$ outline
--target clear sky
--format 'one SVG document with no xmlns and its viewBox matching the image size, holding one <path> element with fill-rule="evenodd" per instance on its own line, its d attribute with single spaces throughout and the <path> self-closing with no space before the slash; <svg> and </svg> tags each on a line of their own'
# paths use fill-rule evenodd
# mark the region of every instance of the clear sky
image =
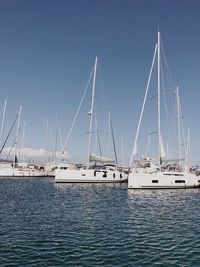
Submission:
<svg viewBox="0 0 200 267">
<path fill-rule="evenodd" d="M 55 139 L 56 117 L 59 118 L 63 140 L 65 140 L 75 114 L 95 60 L 95 55 L 99 58 L 105 102 L 112 114 L 113 124 L 119 155 L 121 150 L 120 146 L 122 134 L 124 139 L 124 148 L 126 161 L 129 161 L 141 107 L 156 41 L 158 25 L 161 32 L 162 38 L 169 67 L 175 81 L 180 87 L 181 102 L 187 125 L 190 129 L 192 162 L 200 164 L 199 120 L 200 110 L 200 14 L 200 0 L 194 0 L 58 0 L 0 0 L 0 99 L 2 108 L 5 97 L 9 98 L 8 103 L 6 124 L 8 129 L 14 119 L 20 105 L 22 105 L 22 118 L 26 125 L 25 138 L 25 146 L 35 148 L 45 148 L 45 137 L 46 119 L 49 118 L 52 128 L 52 135 Z M 83 108 L 71 137 L 68 149 L 74 161 L 83 161 L 87 155 L 88 107 Z"/>
</svg>

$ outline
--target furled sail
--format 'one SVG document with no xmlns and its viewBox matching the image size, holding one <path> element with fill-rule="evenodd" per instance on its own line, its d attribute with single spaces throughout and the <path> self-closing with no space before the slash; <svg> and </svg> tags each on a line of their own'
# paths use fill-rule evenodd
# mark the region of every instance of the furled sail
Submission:
<svg viewBox="0 0 200 267">
<path fill-rule="evenodd" d="M 96 154 L 91 154 L 89 157 L 89 161 L 92 162 L 97 162 L 106 163 L 110 163 L 114 164 L 116 162 L 113 160 L 105 157 L 99 156 L 94 155 Z"/>
<path fill-rule="evenodd" d="M 161 137 L 161 142 L 160 146 L 161 144 L 160 151 L 160 156 L 163 158 L 167 157 L 166 156 L 166 154 L 163 143 L 162 136 Z"/>
</svg>

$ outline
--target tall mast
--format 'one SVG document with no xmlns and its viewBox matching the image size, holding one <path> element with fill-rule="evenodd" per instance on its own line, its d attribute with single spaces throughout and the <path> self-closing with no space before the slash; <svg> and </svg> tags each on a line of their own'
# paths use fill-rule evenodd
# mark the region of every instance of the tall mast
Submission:
<svg viewBox="0 0 200 267">
<path fill-rule="evenodd" d="M 89 136 L 88 151 L 88 164 L 89 162 L 90 153 L 91 147 L 91 137 L 92 133 L 93 117 L 94 102 L 95 92 L 96 78 L 97 62 L 98 60 L 96 56 L 94 68 L 93 82 L 92 91 L 92 95 L 91 108 L 89 112 L 90 119 L 89 128 Z"/>
<path fill-rule="evenodd" d="M 20 162 L 24 162 L 24 155 L 23 151 L 24 149 L 23 148 L 24 144 L 25 130 L 25 121 L 23 124 L 21 137 L 20 144 L 19 159 Z"/>
<path fill-rule="evenodd" d="M 96 151 L 100 150 L 99 151 L 101 157 L 102 156 L 102 152 L 100 140 L 98 126 L 97 118 L 95 116 L 95 126 L 96 140 Z M 97 148 L 98 146 L 98 150 Z"/>
<path fill-rule="evenodd" d="M 159 158 L 160 164 L 162 163 L 161 148 L 161 121 L 160 116 L 161 118 L 160 114 L 161 110 L 160 109 L 160 33 L 158 30 L 158 68 L 157 72 L 158 70 L 157 76 L 158 74 L 158 85 L 157 83 L 158 89 L 158 139 L 159 145 L 158 143 L 159 147 Z"/>
<path fill-rule="evenodd" d="M 45 158 L 47 164 L 48 161 L 48 144 L 49 130 L 49 120 L 47 117 L 46 126 L 45 141 Z"/>
<path fill-rule="evenodd" d="M 116 168 L 118 164 L 117 155 L 115 143 L 113 129 L 112 125 L 112 121 L 110 119 L 110 124 L 112 137 L 113 145 L 115 160 Z"/>
<path fill-rule="evenodd" d="M 187 143 L 186 154 L 186 158 L 185 162 L 186 166 L 189 166 L 191 164 L 190 159 L 191 161 L 190 156 L 190 131 L 188 127 L 187 139 Z"/>
<path fill-rule="evenodd" d="M 16 131 L 16 135 L 15 146 L 14 161 L 14 165 L 15 167 L 17 153 L 18 149 L 18 144 L 19 136 L 20 128 L 20 124 L 21 116 L 22 106 L 20 105 L 18 116 L 17 133 Z"/>
<path fill-rule="evenodd" d="M 110 126 L 111 118 L 111 113 L 112 112 L 108 111 L 108 121 L 109 119 L 108 123 L 109 122 L 108 126 L 109 126 L 108 130 L 108 134 L 109 140 L 107 141 L 109 141 L 108 145 L 109 153 L 109 158 L 111 155 L 111 124 Z"/>
<path fill-rule="evenodd" d="M 124 168 L 125 165 L 125 161 L 124 150 L 124 139 L 122 134 L 121 139 L 121 164 Z"/>
<path fill-rule="evenodd" d="M 154 51 L 153 59 L 152 62 L 150 71 L 147 84 L 144 98 L 142 106 L 142 110 L 141 111 L 139 120 L 136 133 L 134 144 L 132 152 L 131 157 L 129 164 L 129 168 L 131 168 L 134 155 L 138 154 L 137 153 L 137 141 L 142 120 L 145 106 L 148 92 L 150 83 L 153 70 L 154 64 L 156 58 L 157 50 L 158 49 L 157 47 L 158 45 L 156 44 Z"/>
<path fill-rule="evenodd" d="M 3 136 L 4 126 L 5 120 L 5 116 L 7 104 L 7 99 L 5 99 L 3 111 L 2 120 L 1 128 L 0 139 L 0 147 L 1 147 Z"/>
<path fill-rule="evenodd" d="M 56 131 L 55 140 L 55 144 L 53 156 L 53 164 L 57 163 L 57 148 L 58 134 L 58 117 L 56 117 Z"/>
<path fill-rule="evenodd" d="M 181 121 L 180 114 L 180 103 L 179 92 L 179 88 L 177 85 L 176 95 L 177 93 L 177 108 L 178 124 L 178 134 L 179 150 L 179 160 L 181 164 L 181 156 L 182 158 L 181 151 L 181 126 L 180 119 Z"/>
</svg>

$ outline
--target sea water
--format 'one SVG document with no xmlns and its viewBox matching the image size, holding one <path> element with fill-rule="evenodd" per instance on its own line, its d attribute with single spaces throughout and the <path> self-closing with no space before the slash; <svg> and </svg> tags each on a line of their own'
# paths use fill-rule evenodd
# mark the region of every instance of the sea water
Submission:
<svg viewBox="0 0 200 267">
<path fill-rule="evenodd" d="M 56 184 L 53 178 L 0 178 L 0 266 L 83 266 L 87 267 L 104 266 L 122 267 L 129 266 L 200 266 L 200 189 L 182 190 L 127 190 L 127 184 Z"/>
</svg>

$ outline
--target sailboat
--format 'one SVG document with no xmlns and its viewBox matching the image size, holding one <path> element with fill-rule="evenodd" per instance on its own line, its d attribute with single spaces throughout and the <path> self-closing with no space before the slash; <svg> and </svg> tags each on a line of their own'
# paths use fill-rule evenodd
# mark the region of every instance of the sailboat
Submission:
<svg viewBox="0 0 200 267">
<path fill-rule="evenodd" d="M 93 73 L 93 79 L 92 92 L 91 105 L 89 113 L 89 129 L 88 152 L 88 165 L 84 167 L 84 166 L 79 167 L 73 166 L 75 167 L 64 167 L 62 166 L 55 171 L 55 182 L 61 182 L 70 183 L 74 182 L 79 183 L 118 183 L 123 182 L 128 180 L 128 174 L 119 169 L 115 161 L 111 159 L 104 157 L 101 155 L 96 155 L 91 152 L 91 142 L 93 125 L 94 115 L 94 108 L 95 88 L 96 80 L 97 64 L 98 60 L 96 56 L 95 63 Z"/>
<path fill-rule="evenodd" d="M 15 119 L 7 136 L 2 145 L 2 141 L 3 131 L 4 125 L 5 115 L 7 100 L 5 102 L 3 113 L 2 124 L 1 128 L 0 151 L 0 157 L 12 130 L 14 126 L 18 119 L 17 128 L 15 142 L 15 148 L 13 160 L 11 160 L 0 158 L 0 178 L 3 177 L 44 177 L 46 174 L 43 167 L 42 166 L 38 166 L 34 164 L 30 164 L 22 162 L 18 162 L 18 158 L 20 158 L 18 148 L 19 139 L 20 125 L 22 106 L 20 106 L 19 111 Z M 24 134 L 24 126 L 23 128 L 23 136 Z"/>
<path fill-rule="evenodd" d="M 129 189 L 163 189 L 192 188 L 196 188 L 200 186 L 200 181 L 196 175 L 188 171 L 187 163 L 183 164 L 183 159 L 179 156 L 179 160 L 172 160 L 166 159 L 166 155 L 164 147 L 163 142 L 161 131 L 161 58 L 161 39 L 160 32 L 158 32 L 158 40 L 155 48 L 154 55 L 152 63 L 148 81 L 138 125 L 136 133 L 135 140 L 130 161 L 129 167 L 128 186 Z M 134 161 L 134 167 L 132 167 L 133 158 L 137 153 L 137 145 L 138 137 L 145 106 L 147 96 L 153 68 L 155 61 L 157 55 L 157 120 L 158 152 L 158 159 L 154 160 L 150 157 L 144 156 Z M 180 123 L 179 125 L 179 131 L 180 129 Z M 180 134 L 179 136 L 179 142 L 180 140 Z M 179 147 L 180 149 L 180 142 Z"/>
</svg>

